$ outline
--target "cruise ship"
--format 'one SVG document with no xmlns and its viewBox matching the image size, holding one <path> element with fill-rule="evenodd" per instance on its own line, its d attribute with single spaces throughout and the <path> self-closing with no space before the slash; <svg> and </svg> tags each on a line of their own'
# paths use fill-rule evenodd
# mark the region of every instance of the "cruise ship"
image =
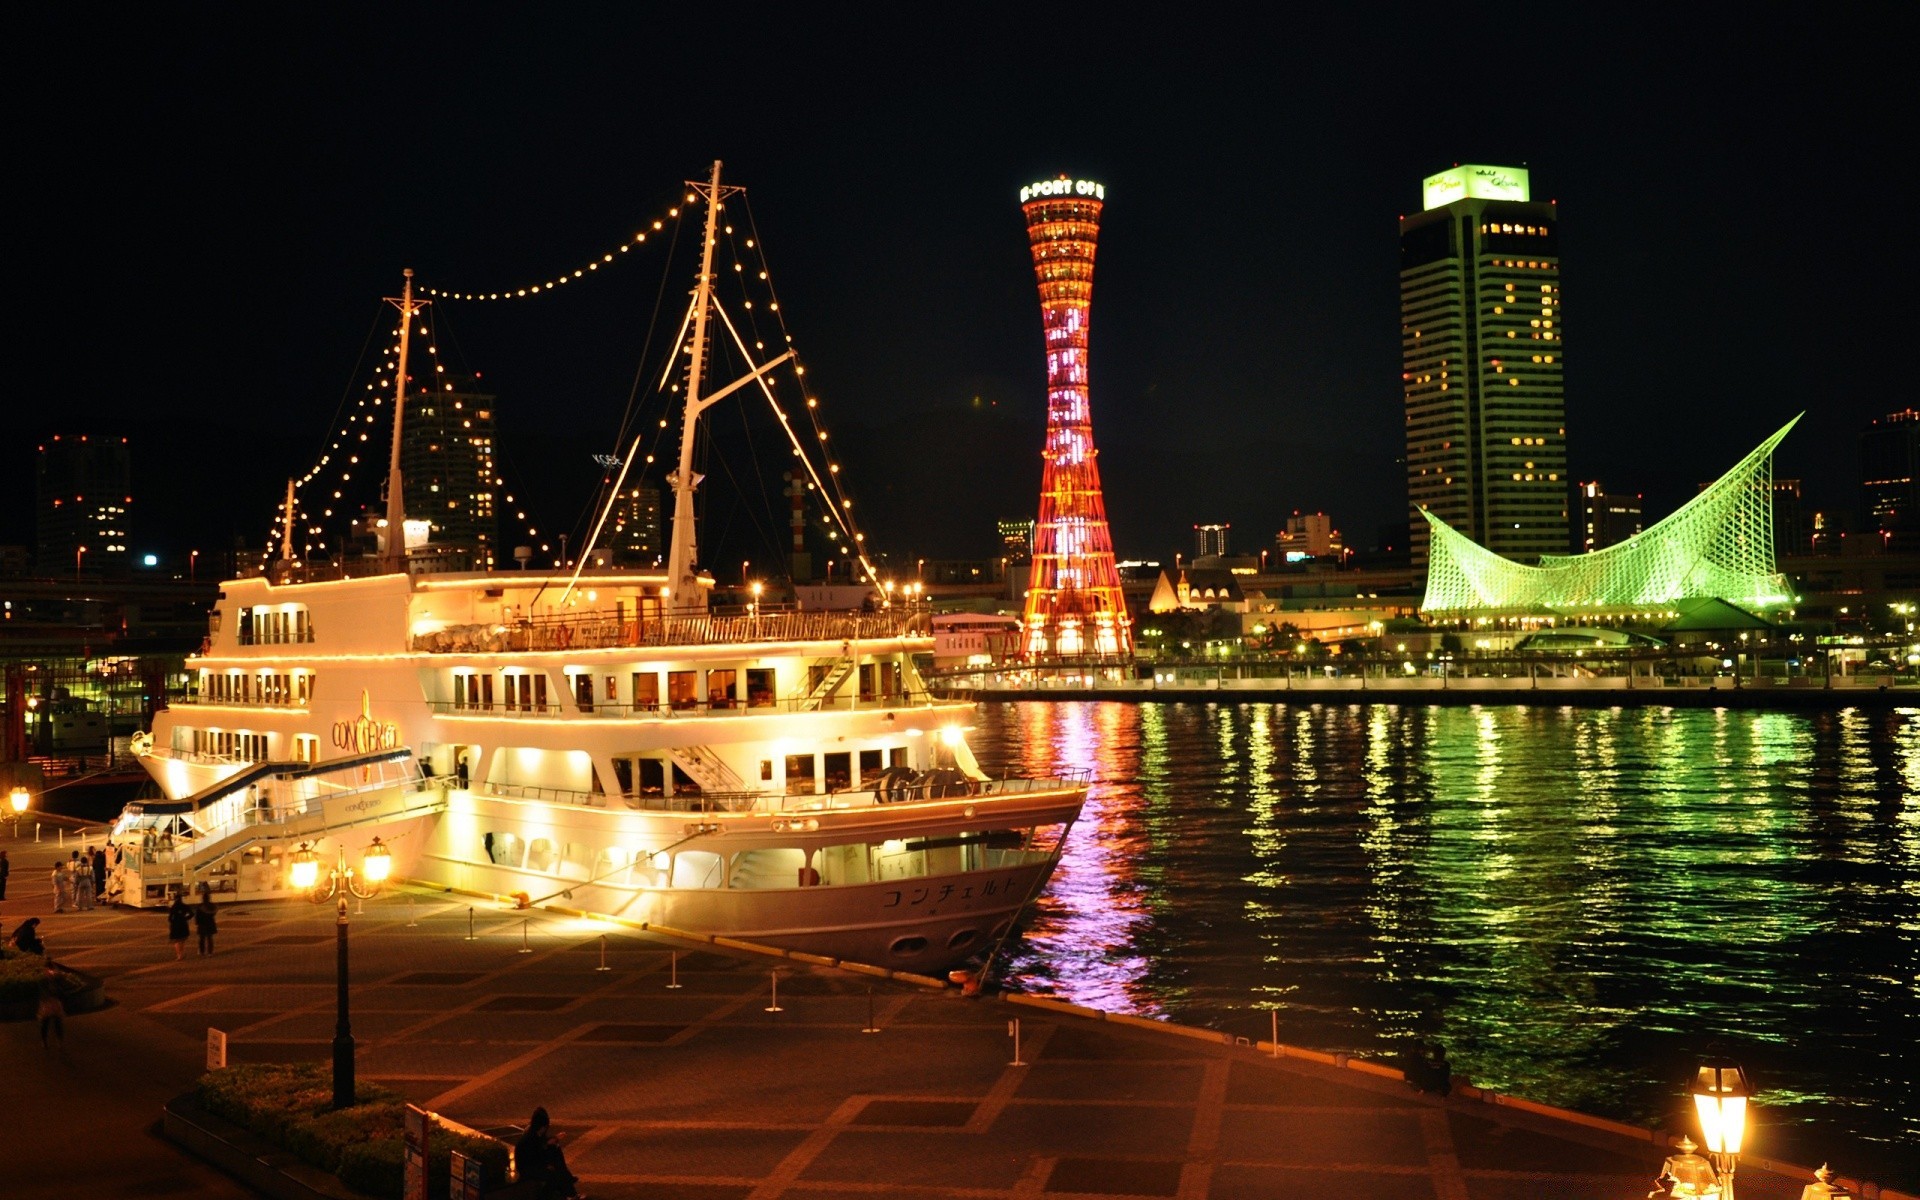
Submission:
<svg viewBox="0 0 1920 1200">
<path fill-rule="evenodd" d="M 1003 777 L 982 770 L 966 740 L 971 704 L 931 697 L 916 665 L 934 646 L 925 604 L 898 605 L 882 586 L 859 612 L 710 603 L 714 578 L 696 565 L 694 430 L 707 405 L 762 376 L 790 355 L 755 359 L 744 378 L 708 391 L 702 354 L 719 306 L 711 288 L 716 228 L 725 197 L 719 165 L 689 190 L 705 202 L 706 246 L 683 330 L 689 355 L 665 571 L 576 567 L 556 577 L 531 570 L 421 573 L 396 538 L 372 562 L 301 563 L 289 549 L 262 574 L 223 583 L 203 650 L 188 661 L 189 693 L 158 714 L 136 749 L 166 798 L 130 806 L 117 825 L 124 902 L 154 906 L 183 889 L 230 901 L 371 890 L 385 875 L 515 905 L 556 907 L 899 970 L 935 972 L 991 953 L 1048 881 L 1088 794 L 1085 776 Z M 396 432 L 385 527 L 405 529 Z"/>
</svg>

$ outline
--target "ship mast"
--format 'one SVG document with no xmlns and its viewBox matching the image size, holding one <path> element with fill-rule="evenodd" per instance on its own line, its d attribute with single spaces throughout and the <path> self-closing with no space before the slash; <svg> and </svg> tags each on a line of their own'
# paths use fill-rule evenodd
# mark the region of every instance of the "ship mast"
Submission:
<svg viewBox="0 0 1920 1200">
<path fill-rule="evenodd" d="M 387 489 L 387 545 L 384 560 L 388 573 L 406 573 L 407 555 L 405 543 L 405 513 L 401 455 L 405 392 L 408 373 L 408 355 L 412 318 L 431 302 L 415 300 L 413 296 L 413 269 L 403 269 L 404 283 L 402 297 L 385 299 L 400 309 L 401 316 L 390 467 Z"/>
<path fill-rule="evenodd" d="M 722 162 L 715 159 L 708 183 L 688 182 L 708 202 L 701 261 L 694 301 L 691 356 L 677 469 L 668 479 L 675 492 L 669 549 L 670 608 L 682 611 L 704 611 L 708 598 L 698 583 L 694 491 L 700 479 L 693 472 L 694 439 L 699 414 L 718 400 L 725 391 L 703 399 L 701 393 L 707 350 L 707 330 L 712 298 L 712 267 L 720 204 L 724 194 L 720 182 Z"/>
</svg>

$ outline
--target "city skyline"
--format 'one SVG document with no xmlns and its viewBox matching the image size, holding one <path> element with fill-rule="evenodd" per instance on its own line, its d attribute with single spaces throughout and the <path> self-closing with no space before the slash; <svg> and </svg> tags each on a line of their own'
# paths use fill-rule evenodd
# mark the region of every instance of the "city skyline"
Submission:
<svg viewBox="0 0 1920 1200">
<path fill-rule="evenodd" d="M 74 372 L 72 403 L 16 406 L 6 425 L 19 441 L 64 432 L 131 438 L 140 501 L 134 544 L 264 531 L 287 475 L 306 469 L 401 266 L 443 286 L 487 288 L 549 275 L 622 238 L 716 155 L 741 183 L 879 548 L 950 557 L 991 553 L 993 521 L 1031 513 L 1046 390 L 1021 225 L 1003 199 L 1018 183 L 1067 171 L 1108 185 L 1092 388 L 1110 518 L 1121 554 L 1168 554 L 1201 522 L 1232 523 L 1242 545 L 1268 544 L 1293 510 L 1324 511 L 1362 548 L 1405 511 L 1395 220 L 1420 209 L 1419 180 L 1459 161 L 1526 164 L 1538 196 L 1557 201 L 1575 345 L 1565 384 L 1569 475 L 1645 496 L 1650 520 L 1678 507 L 1708 471 L 1802 408 L 1810 412 L 1777 464 L 1821 507 L 1857 506 L 1859 429 L 1907 403 L 1883 354 L 1899 312 L 1884 251 L 1859 245 L 1866 225 L 1817 217 L 1810 195 L 1890 192 L 1891 168 L 1866 140 L 1829 136 L 1891 100 L 1874 39 L 1777 21 L 1737 28 L 1683 15 L 1645 36 L 1574 15 L 1536 19 L 1541 49 L 1478 57 L 1452 82 L 1424 68 L 1473 47 L 1337 19 L 1165 38 L 1119 24 L 1089 37 L 1084 56 L 1056 63 L 989 18 L 951 23 L 937 48 L 844 27 L 807 26 L 808 85 L 774 88 L 774 51 L 739 47 L 712 103 L 688 109 L 689 70 L 616 71 L 625 35 L 692 44 L 714 31 L 696 18 L 657 14 L 617 22 L 320 18 L 292 45 L 244 17 L 147 12 L 73 43 L 61 17 L 31 41 L 47 50 L 18 85 L 44 115 L 60 93 L 92 133 L 83 153 L 44 116 L 29 141 L 28 275 L 81 285 L 85 305 L 46 305 L 23 322 L 21 342 Z M 658 277 L 632 268 L 544 305 L 448 306 L 462 357 L 500 397 L 501 470 L 547 523 L 565 528 L 585 505 L 632 379 Z M 962 471 L 930 471 L 899 443 L 920 435 L 974 452 Z M 422 96 L 393 137 L 394 84 L 415 77 Z M 1518 89 L 1524 101 L 1488 112 L 1449 100 Z M 1041 118 L 1066 96 L 1097 99 L 1071 124 Z M 0 541 L 32 540 L 17 501 Z"/>
</svg>

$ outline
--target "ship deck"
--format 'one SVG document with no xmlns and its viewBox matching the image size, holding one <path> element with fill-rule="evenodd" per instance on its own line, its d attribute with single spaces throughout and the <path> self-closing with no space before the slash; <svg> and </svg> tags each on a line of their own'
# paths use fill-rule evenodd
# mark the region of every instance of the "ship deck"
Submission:
<svg viewBox="0 0 1920 1200">
<path fill-rule="evenodd" d="M 898 1200 L 1168 1196 L 1186 1200 L 1323 1195 L 1488 1198 L 1548 1195 L 1573 1200 L 1644 1196 L 1667 1151 L 1656 1136 L 1586 1124 L 1461 1087 L 1445 1099 L 1412 1091 L 1390 1069 L 1271 1056 L 1262 1029 L 1185 1032 L 930 987 L 543 913 L 475 909 L 456 897 L 389 893 L 352 915 L 353 1019 L 361 1076 L 477 1128 L 516 1126 L 539 1104 L 570 1137 L 568 1159 L 595 1200 L 664 1196 L 754 1198 L 883 1194 Z M 61 1194 L 81 1177 L 101 1194 L 249 1194 L 146 1132 L 164 1101 L 192 1087 L 210 1026 L 228 1032 L 230 1061 L 327 1060 L 334 1021 L 333 907 L 280 901 L 223 912 L 215 956 L 173 961 L 160 916 L 109 909 L 52 917 L 46 869 L 64 850 L 48 826 L 42 843 L 12 840 L 13 884 L 0 908 L 9 926 L 34 913 L 56 957 L 105 978 L 112 1008 L 69 1019 L 66 1050 L 40 1054 L 30 1022 L 0 1027 L 15 1062 L 16 1137 L 40 1149 L 15 1166 L 28 1194 Z M 1792 1200 L 1810 1176 L 1750 1151 L 1738 1173 L 1745 1200 Z M 1021 1020 L 1020 1065 L 1006 1023 Z M 770 1012 L 775 971 L 780 1012 Z"/>
</svg>

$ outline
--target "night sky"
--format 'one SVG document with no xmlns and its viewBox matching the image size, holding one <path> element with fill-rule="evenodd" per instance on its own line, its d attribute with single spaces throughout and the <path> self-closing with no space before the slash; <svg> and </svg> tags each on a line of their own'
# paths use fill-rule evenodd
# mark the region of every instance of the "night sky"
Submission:
<svg viewBox="0 0 1920 1200">
<path fill-rule="evenodd" d="M 1267 545 L 1289 511 L 1323 509 L 1361 547 L 1404 514 L 1395 218 L 1418 207 L 1421 177 L 1459 161 L 1528 166 L 1536 198 L 1560 202 L 1571 470 L 1647 496 L 1649 519 L 1663 515 L 1799 410 L 1809 414 L 1775 459 L 1825 507 L 1856 504 L 1859 428 L 1914 399 L 1899 366 L 1913 256 L 1895 190 L 1909 69 L 1873 18 L 1809 22 L 1765 8 L 1623 8 L 1572 18 L 1551 7 L 1378 6 L 1350 19 L 1169 7 L 1129 24 L 1055 5 L 1006 10 L 896 6 L 758 16 L 696 6 L 403 6 L 45 6 L 13 17 L 12 360 L 0 541 L 31 542 L 34 441 L 54 432 L 130 436 L 136 461 L 135 550 L 170 554 L 266 533 L 283 482 L 315 461 L 343 396 L 367 382 L 362 356 L 405 267 L 442 286 L 494 290 L 554 276 L 624 241 L 717 157 L 748 194 L 782 301 L 875 546 L 906 558 L 992 555 L 992 520 L 1036 511 L 1045 380 L 1039 313 L 1017 188 L 1065 172 L 1108 185 L 1091 324 L 1093 417 L 1115 542 L 1123 557 L 1190 551 L 1192 523 L 1231 521 L 1237 548 Z M 503 472 L 545 527 L 576 527 L 614 440 L 662 283 L 662 259 L 638 255 L 548 301 L 445 307 L 442 354 L 498 391 Z M 715 555 L 770 558 L 773 515 L 714 484 Z M 708 470 L 730 481 L 782 465 L 769 440 Z M 691 275 L 672 277 L 660 322 L 675 324 Z"/>
</svg>

